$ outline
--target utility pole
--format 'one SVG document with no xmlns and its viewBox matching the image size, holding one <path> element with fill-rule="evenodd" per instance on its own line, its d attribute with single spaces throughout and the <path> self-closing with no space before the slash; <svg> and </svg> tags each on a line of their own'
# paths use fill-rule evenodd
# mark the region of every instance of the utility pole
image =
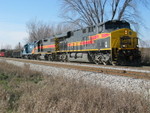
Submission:
<svg viewBox="0 0 150 113">
<path fill-rule="evenodd" d="M 19 50 L 21 50 L 21 43 L 19 41 Z"/>
</svg>

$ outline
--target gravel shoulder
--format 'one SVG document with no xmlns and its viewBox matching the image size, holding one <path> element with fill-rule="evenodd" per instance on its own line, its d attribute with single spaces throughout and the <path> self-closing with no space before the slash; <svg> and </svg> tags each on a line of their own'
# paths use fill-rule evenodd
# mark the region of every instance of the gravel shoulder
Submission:
<svg viewBox="0 0 150 113">
<path fill-rule="evenodd" d="M 70 78 L 78 79 L 79 80 L 81 79 L 85 81 L 90 84 L 100 84 L 104 87 L 105 87 L 118 91 L 126 91 L 135 93 L 140 94 L 149 99 L 150 99 L 150 80 L 138 79 L 134 79 L 129 77 L 117 76 L 116 74 L 116 76 L 108 74 L 99 73 L 93 72 L 82 71 L 71 69 L 62 68 L 58 67 L 47 66 L 35 64 L 29 63 L 25 63 L 17 61 L 9 60 L 5 59 L 6 62 L 16 65 L 20 67 L 21 66 L 23 67 L 25 64 L 30 65 L 30 69 L 37 70 L 37 71 L 41 71 L 45 74 L 58 76 L 62 76 Z M 4 61 L 4 59 L 0 59 L 0 61 Z M 78 65 L 80 65 L 79 63 Z"/>
</svg>

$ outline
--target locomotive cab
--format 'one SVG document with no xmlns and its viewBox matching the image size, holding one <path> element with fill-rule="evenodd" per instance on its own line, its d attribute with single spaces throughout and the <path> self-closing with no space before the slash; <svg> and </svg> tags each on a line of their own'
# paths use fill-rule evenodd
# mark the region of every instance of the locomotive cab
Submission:
<svg viewBox="0 0 150 113">
<path fill-rule="evenodd" d="M 111 34 L 111 40 L 112 56 L 112 61 L 113 61 L 118 64 L 121 65 L 139 65 L 140 63 L 140 54 L 138 46 L 138 42 L 137 33 L 130 29 L 130 27 L 129 23 L 123 21 L 123 23 L 119 24 L 114 24 L 114 27 L 111 28 L 117 29 L 116 30 L 112 31 Z M 117 27 L 118 25 L 119 29 L 118 30 Z"/>
<path fill-rule="evenodd" d="M 34 43 L 29 43 L 25 45 L 24 46 L 22 54 L 22 57 L 28 59 L 32 59 L 32 53 L 34 49 L 35 43 L 33 42 Z"/>
</svg>

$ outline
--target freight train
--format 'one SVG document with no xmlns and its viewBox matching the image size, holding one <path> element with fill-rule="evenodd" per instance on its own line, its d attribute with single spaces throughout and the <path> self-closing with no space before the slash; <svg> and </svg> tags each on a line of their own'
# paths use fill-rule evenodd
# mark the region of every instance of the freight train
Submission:
<svg viewBox="0 0 150 113">
<path fill-rule="evenodd" d="M 4 49 L 0 50 L 0 57 L 11 57 L 18 58 L 22 58 L 22 50 L 21 49 L 9 50 L 11 49 L 7 50 L 9 49 Z"/>
<path fill-rule="evenodd" d="M 121 20 L 123 21 L 116 20 L 114 21 L 107 21 L 94 26 L 90 26 L 85 28 L 72 31 L 70 31 L 60 34 L 54 35 L 53 37 L 41 39 L 31 43 L 29 43 L 25 45 L 21 55 L 22 58 L 43 60 L 56 61 L 68 61 L 87 62 L 93 62 L 97 64 L 101 64 L 108 65 L 106 64 L 119 65 L 139 65 L 141 61 L 141 56 L 138 45 L 138 40 L 137 33 L 133 31 L 130 27 L 130 25 L 127 21 Z"/>
</svg>

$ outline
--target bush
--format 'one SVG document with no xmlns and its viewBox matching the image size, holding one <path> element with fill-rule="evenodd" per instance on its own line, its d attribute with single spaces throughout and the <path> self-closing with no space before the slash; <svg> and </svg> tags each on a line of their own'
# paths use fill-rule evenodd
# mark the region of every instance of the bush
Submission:
<svg viewBox="0 0 150 113">
<path fill-rule="evenodd" d="M 140 51 L 141 49 L 142 60 L 142 64 L 145 65 L 149 65 L 150 67 L 150 48 L 141 48 Z"/>
</svg>

